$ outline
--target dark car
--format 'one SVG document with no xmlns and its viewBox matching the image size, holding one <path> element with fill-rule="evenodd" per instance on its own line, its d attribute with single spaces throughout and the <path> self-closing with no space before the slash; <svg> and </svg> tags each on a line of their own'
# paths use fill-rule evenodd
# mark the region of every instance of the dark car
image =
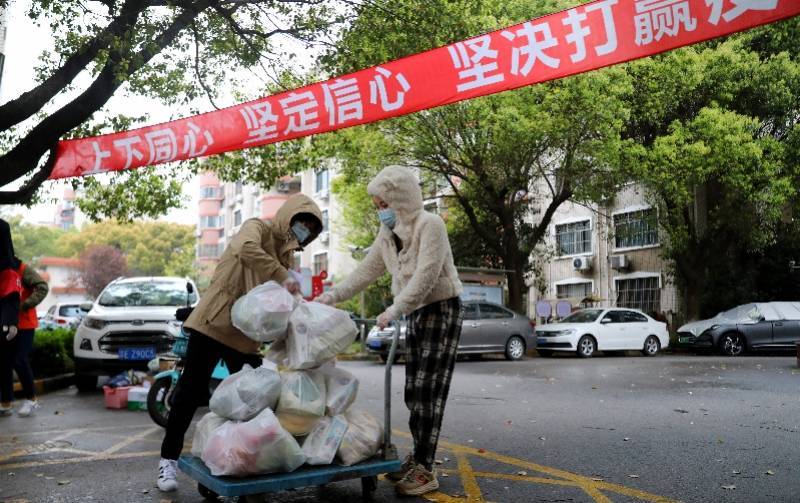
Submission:
<svg viewBox="0 0 800 503">
<path fill-rule="evenodd" d="M 725 355 L 737 356 L 748 350 L 787 350 L 794 349 L 797 342 L 800 342 L 800 302 L 770 302 L 745 304 L 719 314 L 713 318 L 690 323 L 678 329 L 678 344 L 698 349 L 716 350 Z"/>
<path fill-rule="evenodd" d="M 458 349 L 458 353 L 475 355 L 495 353 L 504 354 L 508 360 L 520 360 L 527 350 L 536 348 L 536 339 L 533 334 L 534 330 L 533 322 L 525 316 L 518 314 L 498 304 L 480 301 L 464 301 L 464 317 Z M 371 330 L 367 338 L 366 345 L 368 350 L 379 355 L 383 361 L 387 359 L 395 324 L 380 331 L 376 326 Z M 406 326 L 401 323 L 397 354 L 401 357 L 405 351 Z"/>
</svg>

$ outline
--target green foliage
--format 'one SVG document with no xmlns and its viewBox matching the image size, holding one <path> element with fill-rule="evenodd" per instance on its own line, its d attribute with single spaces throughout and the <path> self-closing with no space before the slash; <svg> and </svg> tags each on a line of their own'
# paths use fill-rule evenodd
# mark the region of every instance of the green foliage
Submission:
<svg viewBox="0 0 800 503">
<path fill-rule="evenodd" d="M 30 361 L 35 377 L 49 377 L 67 373 L 74 371 L 73 350 L 74 329 L 67 329 L 60 328 L 51 330 L 37 330 L 34 335 L 32 351 L 30 355 Z"/>
<path fill-rule="evenodd" d="M 30 263 L 37 257 L 53 255 L 55 250 L 57 250 L 59 240 L 67 234 L 62 230 L 45 226 L 33 225 L 24 223 L 21 216 L 17 215 L 9 217 L 4 217 L 10 224 L 12 237 L 16 254 L 23 262 Z"/>
<path fill-rule="evenodd" d="M 127 264 L 132 274 L 141 275 L 164 275 L 187 276 L 193 274 L 193 266 L 195 239 L 193 226 L 161 222 L 149 222 L 123 223 L 115 221 L 105 221 L 85 226 L 80 232 L 65 235 L 60 241 L 60 251 L 66 256 L 79 257 L 89 247 L 99 245 L 112 246 L 122 251 L 127 256 Z"/>
<path fill-rule="evenodd" d="M 375 318 L 392 304 L 391 285 L 391 275 L 385 274 L 375 282 L 367 287 L 364 292 L 365 316 L 368 319 Z M 354 313 L 359 317 L 361 313 L 360 294 L 344 302 L 338 304 L 337 307 Z M 336 279 L 334 277 L 334 285 Z"/>
</svg>

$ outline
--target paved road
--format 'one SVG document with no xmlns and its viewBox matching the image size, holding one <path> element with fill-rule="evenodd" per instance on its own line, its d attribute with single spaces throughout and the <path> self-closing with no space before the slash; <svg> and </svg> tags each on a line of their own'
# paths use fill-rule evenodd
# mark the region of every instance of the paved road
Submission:
<svg viewBox="0 0 800 503">
<path fill-rule="evenodd" d="M 628 356 L 584 360 L 570 357 L 534 358 L 515 363 L 492 359 L 458 363 L 444 425 L 441 452 L 442 491 L 424 498 L 403 501 L 574 502 L 685 501 L 692 502 L 796 502 L 800 491 L 800 372 L 793 357 L 755 357 L 663 356 L 655 358 Z M 0 501 L 31 502 L 201 502 L 191 480 L 182 475 L 180 492 L 164 496 L 153 487 L 161 433 L 144 413 L 105 410 L 100 394 L 79 394 L 73 389 L 44 396 L 42 412 L 33 419 L 0 418 Z M 382 414 L 382 366 L 368 362 L 345 362 L 340 364 L 362 379 L 358 406 L 376 414 Z M 356 502 L 361 489 L 357 483 L 337 483 L 324 488 L 284 493 L 265 499 L 270 502 Z M 403 365 L 395 368 L 393 393 L 395 438 L 402 452 L 409 447 L 406 410 L 402 403 Z M 390 485 L 381 482 L 376 501 L 395 501 Z"/>
</svg>

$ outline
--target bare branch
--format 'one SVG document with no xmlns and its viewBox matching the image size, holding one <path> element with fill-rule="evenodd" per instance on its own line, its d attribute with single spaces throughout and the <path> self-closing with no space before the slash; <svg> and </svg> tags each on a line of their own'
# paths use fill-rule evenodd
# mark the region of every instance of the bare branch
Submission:
<svg viewBox="0 0 800 503">
<path fill-rule="evenodd" d="M 206 94 L 211 104 L 215 109 L 220 110 L 220 108 L 214 101 L 213 93 L 204 80 L 200 71 L 200 56 L 199 52 L 200 40 L 200 36 L 197 29 L 196 23 L 193 20 L 191 26 L 194 34 L 195 44 L 195 50 L 194 67 L 197 80 L 200 85 Z"/>
</svg>

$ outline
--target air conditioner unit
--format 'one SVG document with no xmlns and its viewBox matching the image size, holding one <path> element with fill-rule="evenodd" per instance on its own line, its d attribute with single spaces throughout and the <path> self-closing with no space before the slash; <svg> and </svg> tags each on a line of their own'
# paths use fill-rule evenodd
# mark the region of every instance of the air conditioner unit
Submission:
<svg viewBox="0 0 800 503">
<path fill-rule="evenodd" d="M 611 257 L 611 268 L 617 270 L 624 270 L 630 268 L 630 261 L 626 255 L 615 255 Z"/>
<path fill-rule="evenodd" d="M 319 237 L 321 242 L 326 244 L 329 242 L 330 238 L 330 233 L 326 231 L 327 232 L 322 232 Z"/>
<path fill-rule="evenodd" d="M 578 257 L 573 260 L 573 266 L 575 270 L 582 271 L 589 271 L 592 267 L 592 257 Z"/>
</svg>

